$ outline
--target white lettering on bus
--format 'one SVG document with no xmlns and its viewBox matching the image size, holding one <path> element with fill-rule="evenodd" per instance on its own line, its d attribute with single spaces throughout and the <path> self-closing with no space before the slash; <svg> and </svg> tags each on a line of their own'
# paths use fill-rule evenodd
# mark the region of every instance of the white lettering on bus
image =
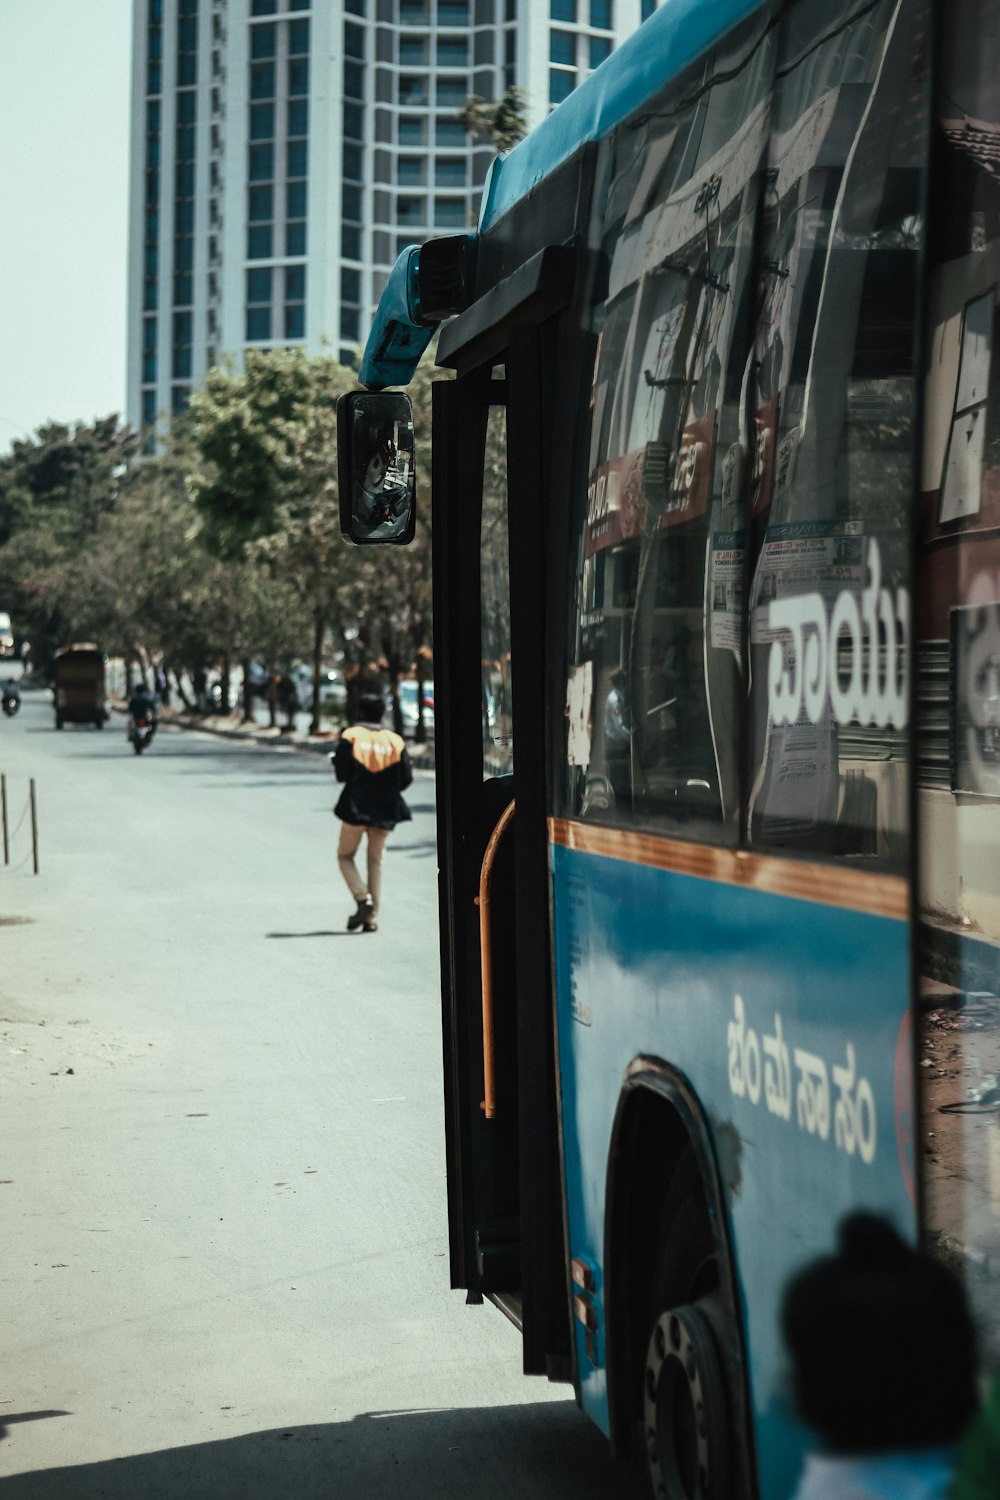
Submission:
<svg viewBox="0 0 1000 1500">
<path fill-rule="evenodd" d="M 772 640 L 768 666 L 769 712 L 774 725 L 793 724 L 799 720 L 804 706 L 809 722 L 818 723 L 830 704 L 836 722 L 903 729 L 907 723 L 906 665 L 910 634 L 910 602 L 908 590 L 881 587 L 882 566 L 878 542 L 869 540 L 867 559 L 869 582 L 862 592 L 860 608 L 855 594 L 846 588 L 837 596 L 829 616 L 822 594 L 812 593 L 772 601 L 768 606 L 768 629 L 787 632 L 791 642 Z M 849 675 L 842 683 L 837 659 L 842 636 L 847 638 Z"/>
<path fill-rule="evenodd" d="M 846 1065 L 832 1067 L 819 1055 L 797 1047 L 790 1049 L 785 1039 L 781 1014 L 774 1012 L 774 1034 L 759 1036 L 747 1023 L 745 1002 L 740 995 L 734 996 L 734 1015 L 727 1028 L 728 1080 L 731 1093 L 757 1106 L 762 1094 L 768 1112 L 787 1123 L 792 1121 L 792 1066 L 797 1076 L 795 1091 L 795 1122 L 799 1130 L 824 1142 L 830 1140 L 831 1112 L 830 1074 L 838 1094 L 833 1111 L 834 1145 L 849 1156 L 858 1155 L 863 1163 L 870 1166 L 876 1155 L 877 1127 L 874 1093 L 868 1078 L 858 1077 L 855 1044 L 846 1042 Z"/>
<path fill-rule="evenodd" d="M 866 1078 L 856 1079 L 856 1063 L 854 1045 L 847 1043 L 847 1067 L 833 1067 L 833 1080 L 840 1091 L 835 1110 L 835 1139 L 837 1146 L 851 1154 L 856 1150 L 866 1164 L 870 1164 L 874 1158 L 876 1145 L 876 1121 L 874 1100 L 870 1084 Z"/>
</svg>

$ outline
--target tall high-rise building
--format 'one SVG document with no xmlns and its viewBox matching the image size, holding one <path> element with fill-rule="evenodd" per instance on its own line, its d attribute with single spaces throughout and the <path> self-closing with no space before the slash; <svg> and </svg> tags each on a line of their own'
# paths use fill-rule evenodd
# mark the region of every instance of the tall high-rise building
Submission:
<svg viewBox="0 0 1000 1500">
<path fill-rule="evenodd" d="M 654 7 L 654 0 L 134 0 L 128 382 L 128 419 L 137 426 L 181 409 L 213 363 L 251 348 L 299 344 L 313 352 L 325 347 L 349 363 L 361 342 L 389 271 L 403 246 L 473 225 L 493 147 L 470 139 L 457 116 L 471 94 L 493 103 L 515 84 L 523 89 L 529 126 L 561 102 Z"/>
</svg>

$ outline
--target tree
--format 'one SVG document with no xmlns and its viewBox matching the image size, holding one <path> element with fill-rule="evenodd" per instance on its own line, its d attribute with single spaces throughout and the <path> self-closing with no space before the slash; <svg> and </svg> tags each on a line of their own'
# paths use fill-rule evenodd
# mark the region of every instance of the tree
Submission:
<svg viewBox="0 0 1000 1500">
<path fill-rule="evenodd" d="M 215 555 L 226 560 L 246 559 L 302 606 L 312 622 L 313 697 L 312 726 L 319 728 L 320 670 L 333 590 L 332 576 L 342 559 L 336 490 L 336 398 L 357 383 L 355 375 L 328 356 L 310 357 L 296 349 L 248 353 L 243 374 L 225 368 L 210 372 L 205 387 L 190 400 L 193 435 L 202 466 L 191 478 L 191 493 L 202 524 L 204 542 Z M 277 641 L 261 616 L 269 665 L 291 649 L 291 640 Z"/>
<path fill-rule="evenodd" d="M 0 461 L 0 598 L 14 620 L 19 633 L 29 636 L 36 665 L 45 671 L 57 646 L 80 632 L 67 605 L 68 580 L 73 566 L 86 552 L 106 517 L 113 513 L 131 473 L 138 450 L 138 436 L 112 415 L 89 424 L 46 424 L 30 439 L 16 441 Z"/>
<path fill-rule="evenodd" d="M 507 89 L 498 102 L 486 103 L 479 95 L 471 94 L 458 116 L 459 121 L 474 140 L 486 142 L 493 145 L 497 152 L 509 152 L 527 133 L 528 127 L 524 94 L 519 86 L 515 85 Z"/>
</svg>

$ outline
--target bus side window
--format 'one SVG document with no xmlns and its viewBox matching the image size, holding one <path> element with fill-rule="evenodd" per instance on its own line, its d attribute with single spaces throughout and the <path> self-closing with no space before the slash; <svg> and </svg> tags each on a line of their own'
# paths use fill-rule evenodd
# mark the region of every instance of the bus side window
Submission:
<svg viewBox="0 0 1000 1500">
<path fill-rule="evenodd" d="M 925 350 L 918 678 L 920 839 L 918 869 L 920 984 L 918 1052 L 939 1065 L 919 1068 L 923 1117 L 932 1127 L 923 1156 L 925 1220 L 929 1241 L 960 1264 L 976 1314 L 984 1366 L 994 1377 L 1000 1370 L 1000 1130 L 997 1111 L 1000 1065 L 1000 602 L 1000 187 L 994 162 L 1000 131 L 1000 90 L 996 66 L 1000 37 L 1000 13 L 990 0 L 956 0 L 940 33 L 931 170 Z"/>
<path fill-rule="evenodd" d="M 610 265 L 608 297 L 594 308 L 594 367 L 584 496 L 576 518 L 577 564 L 568 695 L 569 814 L 662 830 L 719 843 L 735 843 L 739 830 L 739 737 L 743 697 L 743 500 L 750 453 L 745 421 L 745 381 L 752 339 L 754 233 L 775 46 L 765 15 L 759 14 L 735 30 L 693 73 L 677 78 L 637 121 L 622 126 L 608 143 L 609 191 L 598 196 L 596 229 Z"/>
<path fill-rule="evenodd" d="M 908 652 L 912 651 L 910 546 L 915 470 L 915 330 L 919 313 L 920 174 L 927 134 L 926 69 L 921 51 L 928 24 L 920 3 L 856 10 L 844 0 L 798 0 L 784 13 L 768 155 L 752 402 L 756 428 L 751 500 L 749 841 L 758 847 L 825 857 L 856 857 L 904 869 L 908 850 L 909 742 Z M 825 36 L 817 48 L 802 48 L 802 36 Z"/>
</svg>

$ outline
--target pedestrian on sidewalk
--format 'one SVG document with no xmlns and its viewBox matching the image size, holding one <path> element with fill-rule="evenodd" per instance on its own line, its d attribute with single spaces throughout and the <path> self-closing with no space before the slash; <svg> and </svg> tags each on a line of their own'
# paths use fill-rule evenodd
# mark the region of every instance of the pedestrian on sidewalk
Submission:
<svg viewBox="0 0 1000 1500">
<path fill-rule="evenodd" d="M 376 932 L 380 901 L 383 853 L 388 836 L 397 823 L 412 818 L 401 793 L 412 783 L 412 769 L 402 736 L 381 727 L 384 705 L 380 693 L 362 693 L 359 700 L 359 721 L 344 731 L 330 759 L 338 781 L 345 785 L 333 812 L 342 821 L 338 847 L 338 862 L 344 879 L 357 905 L 347 923 L 348 931 Z M 362 879 L 355 860 L 362 838 L 367 835 L 367 881 Z"/>
</svg>

